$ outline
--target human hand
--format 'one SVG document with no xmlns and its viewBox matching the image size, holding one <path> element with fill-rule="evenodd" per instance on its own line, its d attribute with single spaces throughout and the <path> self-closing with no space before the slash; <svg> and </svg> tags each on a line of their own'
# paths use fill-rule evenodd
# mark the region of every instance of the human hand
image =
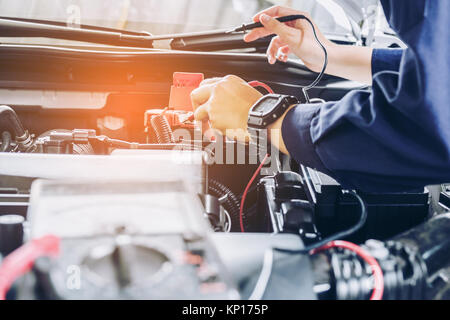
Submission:
<svg viewBox="0 0 450 320">
<path fill-rule="evenodd" d="M 233 75 L 229 75 L 223 78 L 215 78 L 204 80 L 199 87 L 191 93 L 192 104 L 195 110 L 194 116 L 197 121 L 204 121 L 209 119 L 212 128 L 218 130 L 223 134 L 242 142 L 248 141 L 247 123 L 249 109 L 263 96 L 260 92 L 253 88 L 245 80 Z"/>
<path fill-rule="evenodd" d="M 275 19 L 276 17 L 300 14 L 306 16 L 311 20 L 315 27 L 317 35 L 320 41 L 324 45 L 328 52 L 333 51 L 335 45 L 325 37 L 314 23 L 308 13 L 299 11 L 289 8 L 279 6 L 275 6 L 262 11 L 253 17 L 254 22 L 260 21 L 264 27 L 254 29 L 244 36 L 244 41 L 250 42 L 272 34 L 277 34 L 272 40 L 267 50 L 268 63 L 273 64 L 278 60 L 286 62 L 290 53 L 293 53 L 301 59 L 309 69 L 316 72 L 320 71 L 323 65 L 324 55 L 322 48 L 319 47 L 315 39 L 312 27 L 309 22 L 303 19 L 282 23 Z"/>
</svg>

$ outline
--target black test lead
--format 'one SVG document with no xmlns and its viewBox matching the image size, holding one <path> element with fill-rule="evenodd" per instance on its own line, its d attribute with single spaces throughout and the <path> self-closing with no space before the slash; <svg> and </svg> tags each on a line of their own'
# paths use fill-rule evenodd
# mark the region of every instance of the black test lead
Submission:
<svg viewBox="0 0 450 320">
<path fill-rule="evenodd" d="M 316 41 L 323 51 L 324 53 L 324 63 L 322 69 L 314 81 L 310 84 L 301 88 L 306 101 L 306 103 L 310 103 L 310 99 L 307 91 L 313 88 L 320 82 L 324 75 L 328 64 L 328 55 L 327 51 L 325 47 L 319 39 L 317 34 L 316 29 L 313 23 L 309 18 L 304 15 L 289 15 L 285 16 L 276 18 L 278 21 L 283 23 L 291 21 L 300 20 L 298 19 L 306 20 L 310 25 L 313 31 L 314 36 Z M 259 22 L 248 24 L 244 24 L 241 26 L 232 30 L 226 32 L 227 34 L 231 33 L 240 32 L 245 32 L 253 29 L 260 28 L 264 26 Z"/>
<path fill-rule="evenodd" d="M 264 26 L 259 22 L 254 22 L 256 23 L 245 24 L 232 30 L 226 32 L 226 33 L 243 32 L 257 28 L 260 28 Z M 280 17 L 275 19 L 283 23 L 297 20 L 302 19 L 306 19 L 306 16 L 302 15 L 289 15 L 287 16 Z"/>
</svg>

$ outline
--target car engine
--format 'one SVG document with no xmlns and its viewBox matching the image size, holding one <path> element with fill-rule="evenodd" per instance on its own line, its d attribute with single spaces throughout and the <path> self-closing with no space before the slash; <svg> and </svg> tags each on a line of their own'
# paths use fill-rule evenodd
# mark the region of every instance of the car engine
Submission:
<svg viewBox="0 0 450 320">
<path fill-rule="evenodd" d="M 302 299 L 339 300 L 372 299 L 449 299 L 450 223 L 450 190 L 444 186 L 434 194 L 427 188 L 406 193 L 370 193 L 343 189 L 338 182 L 323 173 L 296 163 L 287 156 L 272 157 L 266 164 L 249 146 L 223 137 L 194 120 L 189 94 L 203 79 L 203 74 L 175 73 L 169 103 L 132 114 L 134 123 L 144 123 L 142 134 L 136 143 L 124 128 L 124 119 L 113 115 L 97 116 L 95 125 L 73 129 L 58 129 L 56 121 L 33 125 L 34 131 L 21 121 L 15 108 L 0 106 L 0 257 L 0 298 L 13 299 L 248 299 L 253 300 Z"/>
</svg>

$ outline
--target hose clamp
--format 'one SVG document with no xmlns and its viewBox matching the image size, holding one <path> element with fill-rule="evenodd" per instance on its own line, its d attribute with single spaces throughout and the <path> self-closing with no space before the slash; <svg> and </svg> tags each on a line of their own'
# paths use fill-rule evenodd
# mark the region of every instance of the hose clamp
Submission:
<svg viewBox="0 0 450 320">
<path fill-rule="evenodd" d="M 32 135 L 29 134 L 28 130 L 26 130 L 24 135 L 19 137 L 15 137 L 17 138 L 15 139 L 18 145 L 19 150 L 22 152 L 34 152 L 36 148 Z"/>
</svg>

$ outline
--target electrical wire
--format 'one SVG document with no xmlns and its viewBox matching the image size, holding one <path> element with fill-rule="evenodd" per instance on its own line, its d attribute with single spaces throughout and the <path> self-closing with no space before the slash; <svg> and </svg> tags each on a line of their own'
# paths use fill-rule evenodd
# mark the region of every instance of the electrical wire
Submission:
<svg viewBox="0 0 450 320">
<path fill-rule="evenodd" d="M 34 239 L 14 251 L 5 258 L 0 266 L 0 300 L 5 300 L 7 292 L 13 283 L 21 276 L 30 270 L 34 264 L 35 260 L 40 257 L 47 256 L 53 257 L 58 255 L 60 251 L 60 240 L 58 237 L 51 235 L 47 235 L 40 238 Z"/>
<path fill-rule="evenodd" d="M 240 206 L 239 218 L 240 222 L 240 226 L 241 232 L 245 232 L 243 220 L 243 213 L 245 201 L 247 194 L 249 189 L 260 172 L 265 163 L 269 157 L 269 154 L 266 154 L 264 158 L 261 162 L 261 163 L 253 175 L 246 187 L 243 193 Z"/>
<path fill-rule="evenodd" d="M 324 63 L 322 69 L 314 81 L 310 84 L 306 86 L 302 87 L 302 92 L 304 96 L 307 103 L 311 103 L 311 99 L 309 97 L 308 91 L 316 86 L 322 79 L 325 73 L 326 69 L 328 65 L 328 53 L 325 46 L 322 43 L 319 38 L 315 27 L 312 21 L 307 17 L 303 15 L 298 15 L 297 18 L 299 20 L 305 20 L 309 23 L 312 28 L 313 34 L 316 42 L 323 51 L 324 53 Z M 252 81 L 248 83 L 255 87 L 259 86 L 265 88 L 269 93 L 273 93 L 273 91 L 270 87 L 265 84 L 258 81 Z"/>
<path fill-rule="evenodd" d="M 253 185 L 255 186 L 250 187 L 247 193 L 248 194 L 256 190 L 257 190 L 257 185 Z M 238 195 L 238 197 L 241 201 L 243 194 L 243 193 L 242 193 Z"/>
<path fill-rule="evenodd" d="M 333 248 L 343 248 L 355 252 L 359 256 L 371 267 L 372 273 L 374 280 L 373 290 L 371 295 L 370 300 L 381 300 L 383 296 L 384 288 L 384 278 L 382 270 L 377 260 L 365 250 L 361 247 L 353 243 L 340 240 L 332 241 L 327 244 L 316 249 L 312 250 L 311 254 L 315 254 L 328 249 Z"/>
<path fill-rule="evenodd" d="M 223 211 L 225 215 L 226 219 L 228 222 L 229 223 L 225 226 L 224 231 L 225 233 L 229 233 L 231 230 L 231 218 L 227 210 L 223 209 Z"/>
<path fill-rule="evenodd" d="M 253 87 L 261 87 L 265 89 L 268 93 L 273 94 L 274 92 L 272 88 L 266 84 L 260 81 L 255 80 L 253 81 L 248 82 L 249 85 Z"/>
<path fill-rule="evenodd" d="M 264 256 L 263 265 L 259 277 L 255 286 L 248 300 L 261 300 L 263 297 L 270 279 L 272 273 L 273 263 L 274 257 L 273 250 L 267 249 Z"/>
<path fill-rule="evenodd" d="M 319 39 L 317 35 L 316 29 L 314 25 L 311 20 L 307 17 L 303 16 L 298 19 L 301 19 L 306 20 L 311 26 L 313 31 L 314 37 L 319 46 L 321 47 L 324 53 L 324 62 L 322 70 L 320 72 L 315 80 L 310 84 L 309 85 L 302 88 L 302 91 L 304 95 L 306 102 L 306 103 L 310 103 L 310 99 L 307 91 L 313 88 L 322 80 L 323 76 L 325 73 L 328 63 L 328 53 L 325 47 Z"/>
<path fill-rule="evenodd" d="M 368 214 L 367 209 L 367 205 L 363 200 L 356 192 L 351 190 L 350 191 L 344 190 L 341 192 L 344 194 L 349 194 L 353 196 L 357 199 L 360 204 L 361 208 L 361 213 L 359 221 L 355 225 L 350 228 L 337 233 L 321 240 L 302 249 L 298 250 L 294 250 L 279 248 L 274 248 L 274 250 L 281 252 L 295 254 L 305 254 L 309 253 L 313 250 L 328 244 L 330 242 L 335 240 L 344 238 L 356 232 L 363 227 L 367 219 Z"/>
</svg>

